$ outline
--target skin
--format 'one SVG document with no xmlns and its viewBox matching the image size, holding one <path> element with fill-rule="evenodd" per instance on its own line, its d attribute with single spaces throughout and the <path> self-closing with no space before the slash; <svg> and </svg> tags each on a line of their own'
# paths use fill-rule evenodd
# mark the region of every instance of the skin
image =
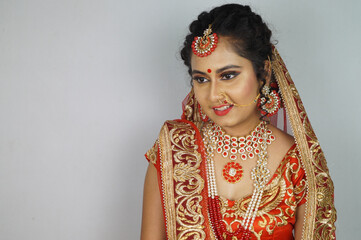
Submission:
<svg viewBox="0 0 361 240">
<path fill-rule="evenodd" d="M 218 116 L 215 112 L 213 108 L 224 104 L 225 97 L 219 93 L 224 92 L 235 104 L 245 105 L 254 101 L 259 92 L 260 86 L 260 81 L 258 80 L 251 61 L 238 55 L 232 48 L 226 38 L 220 37 L 217 47 L 212 54 L 206 57 L 199 57 L 192 55 L 191 61 L 193 84 L 195 95 L 197 100 L 201 106 L 204 113 L 213 121 L 222 127 L 226 133 L 232 136 L 244 136 L 250 133 L 260 122 L 260 114 L 255 103 L 245 107 L 239 107 L 233 106 L 229 113 L 223 116 Z M 165 239 L 165 232 L 156 172 L 153 165 L 149 165 L 146 178 L 144 192 L 144 197 L 142 229 L 141 239 L 144 240 L 150 239 L 155 240 Z M 230 160 L 223 158 L 220 154 L 215 153 L 214 160 L 216 173 L 215 174 L 218 193 L 221 196 L 231 200 L 235 200 L 243 198 L 252 194 L 253 190 L 253 181 L 251 178 L 251 169 L 255 167 L 257 158 L 240 162 L 243 168 L 244 174 L 242 180 L 235 184 L 230 184 L 223 179 L 222 172 L 223 166 Z M 289 149 L 294 143 L 294 138 L 273 126 L 269 125 L 276 139 L 267 149 L 268 157 L 268 167 L 272 176 L 275 172 L 283 158 Z M 304 204 L 296 209 L 295 240 L 301 239 L 304 215 L 305 211 Z M 265 70 L 268 70 L 268 61 L 265 64 Z"/>
<path fill-rule="evenodd" d="M 141 233 L 141 240 L 162 240 L 166 239 L 165 233 L 164 220 L 162 210 L 160 195 L 159 186 L 158 188 L 157 170 L 153 164 L 149 164 L 146 175 L 145 180 L 143 198 L 143 211 Z"/>
</svg>

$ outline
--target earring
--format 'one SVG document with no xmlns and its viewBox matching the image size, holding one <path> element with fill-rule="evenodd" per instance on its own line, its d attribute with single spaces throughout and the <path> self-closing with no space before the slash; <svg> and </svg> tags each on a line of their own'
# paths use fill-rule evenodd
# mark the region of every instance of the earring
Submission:
<svg viewBox="0 0 361 240">
<path fill-rule="evenodd" d="M 198 104 L 198 108 L 201 119 L 203 122 L 207 122 L 209 120 L 208 116 L 204 113 L 203 112 L 201 107 L 199 103 Z"/>
<path fill-rule="evenodd" d="M 268 86 L 264 86 L 262 89 L 262 93 L 263 93 L 265 97 L 260 98 L 257 105 L 259 107 L 261 114 L 265 116 L 270 117 L 276 114 L 280 108 L 281 102 L 280 96 L 277 91 L 274 90 L 270 91 L 270 89 Z M 268 101 L 266 101 L 266 98 L 268 98 Z"/>
</svg>

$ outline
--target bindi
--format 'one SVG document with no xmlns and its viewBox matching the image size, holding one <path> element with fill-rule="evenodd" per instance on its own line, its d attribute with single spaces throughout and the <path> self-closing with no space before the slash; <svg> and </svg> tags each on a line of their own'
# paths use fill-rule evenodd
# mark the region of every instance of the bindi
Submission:
<svg viewBox="0 0 361 240">
<path fill-rule="evenodd" d="M 208 69 L 207 72 L 210 73 L 213 71 L 210 69 Z"/>
</svg>

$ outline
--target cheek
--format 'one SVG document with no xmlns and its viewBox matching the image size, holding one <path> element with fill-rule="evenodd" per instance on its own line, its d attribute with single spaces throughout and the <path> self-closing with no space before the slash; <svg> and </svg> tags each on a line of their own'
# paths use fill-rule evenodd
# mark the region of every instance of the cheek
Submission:
<svg viewBox="0 0 361 240">
<path fill-rule="evenodd" d="M 238 83 L 238 86 L 234 86 L 231 90 L 230 88 L 230 94 L 236 98 L 234 99 L 246 99 L 255 97 L 255 93 L 256 95 L 258 92 L 259 85 L 258 80 L 254 77 L 250 77 L 252 78 L 243 79 L 246 81 L 240 81 L 242 82 Z"/>
<path fill-rule="evenodd" d="M 202 106 L 204 103 L 205 95 L 203 90 L 202 92 L 202 89 L 196 86 L 192 87 L 194 88 L 194 91 L 195 97 L 198 103 L 200 103 Z"/>
</svg>

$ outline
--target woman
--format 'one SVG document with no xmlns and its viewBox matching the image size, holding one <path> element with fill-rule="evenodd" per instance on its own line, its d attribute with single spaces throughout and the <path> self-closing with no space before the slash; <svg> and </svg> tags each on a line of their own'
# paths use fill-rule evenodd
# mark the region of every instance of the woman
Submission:
<svg viewBox="0 0 361 240">
<path fill-rule="evenodd" d="M 336 214 L 333 202 L 333 186 L 322 151 L 310 124 L 298 93 L 279 54 L 270 41 L 271 32 L 258 14 L 253 13 L 249 7 L 235 4 L 228 4 L 216 8 L 209 12 L 202 12 L 190 26 L 190 32 L 185 40 L 181 55 L 192 78 L 192 89 L 183 104 L 183 114 L 180 120 L 168 121 L 164 124 L 157 141 L 145 156 L 150 162 L 145 180 L 142 232 L 142 239 L 325 239 L 334 239 Z M 293 131 L 293 136 L 286 132 L 290 127 Z"/>
</svg>

